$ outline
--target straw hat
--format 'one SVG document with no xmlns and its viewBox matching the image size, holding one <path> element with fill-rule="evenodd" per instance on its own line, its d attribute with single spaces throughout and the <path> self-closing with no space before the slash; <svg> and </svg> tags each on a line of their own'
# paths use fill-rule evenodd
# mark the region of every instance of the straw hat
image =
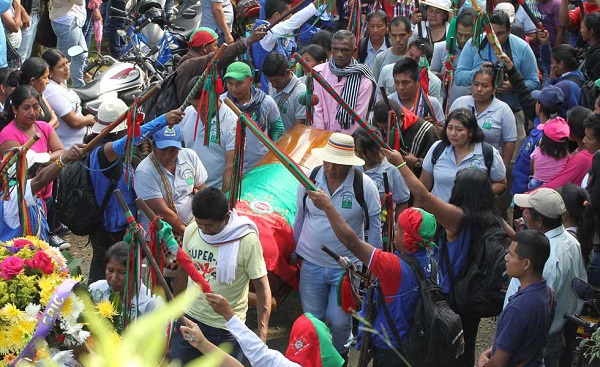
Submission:
<svg viewBox="0 0 600 367">
<path fill-rule="evenodd" d="M 126 104 L 120 99 L 110 99 L 112 100 L 107 100 L 102 103 L 99 108 L 95 123 L 92 127 L 92 133 L 99 133 L 105 128 L 117 119 L 122 113 L 126 112 L 128 108 Z M 111 133 L 116 133 L 123 130 L 127 129 L 127 125 L 126 121 L 123 121 L 112 130 Z"/>
<path fill-rule="evenodd" d="M 426 6 L 430 6 L 449 12 L 451 11 L 452 2 L 449 0 L 422 0 L 422 4 Z"/>
<path fill-rule="evenodd" d="M 354 152 L 355 147 L 353 138 L 349 135 L 341 133 L 333 133 L 324 147 L 312 149 L 311 153 L 315 155 L 317 158 L 321 159 L 325 162 L 343 165 L 357 165 L 361 166 L 365 164 L 364 160 L 356 156 Z"/>
</svg>

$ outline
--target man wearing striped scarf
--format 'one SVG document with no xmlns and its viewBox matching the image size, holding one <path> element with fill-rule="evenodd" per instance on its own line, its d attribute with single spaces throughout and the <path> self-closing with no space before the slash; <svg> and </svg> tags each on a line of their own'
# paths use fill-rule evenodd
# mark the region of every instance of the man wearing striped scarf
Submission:
<svg viewBox="0 0 600 367">
<path fill-rule="evenodd" d="M 340 30 L 333 35 L 331 48 L 332 52 L 330 62 L 315 66 L 314 70 L 320 72 L 323 77 L 330 85 L 355 112 L 365 120 L 369 119 L 367 114 L 372 110 L 375 100 L 376 83 L 370 69 L 363 64 L 358 63 L 354 57 L 356 50 L 356 38 L 350 31 Z M 315 83 L 313 92 L 318 98 L 319 102 L 315 107 L 312 127 L 332 131 L 352 134 L 359 126 L 351 117 L 330 95 L 326 89 Z"/>
</svg>

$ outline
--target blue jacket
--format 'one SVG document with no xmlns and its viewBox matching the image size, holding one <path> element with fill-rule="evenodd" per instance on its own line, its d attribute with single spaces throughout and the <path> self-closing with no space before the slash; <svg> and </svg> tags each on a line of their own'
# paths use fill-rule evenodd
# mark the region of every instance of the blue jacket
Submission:
<svg viewBox="0 0 600 367">
<path fill-rule="evenodd" d="M 104 173 L 101 169 L 99 162 L 98 155 L 99 150 L 105 147 L 102 145 L 91 152 L 90 159 L 90 175 L 98 207 L 100 207 L 110 186 L 111 181 Z M 119 205 L 115 196 L 111 193 L 110 198 L 103 213 L 102 220 L 102 224 L 105 230 L 111 233 L 118 232 L 124 229 L 128 226 L 125 215 Z M 125 181 L 124 168 L 121 168 L 121 175 L 116 187 L 121 191 L 130 209 L 134 216 L 136 215 L 136 210 L 135 201 L 136 197 L 132 182 L 129 186 Z M 123 166 L 120 161 L 117 165 Z"/>
<path fill-rule="evenodd" d="M 539 117 L 536 117 L 534 121 L 534 127 L 524 141 L 516 160 L 515 161 L 512 173 L 513 175 L 513 181 L 510 190 L 511 195 L 525 193 L 527 190 L 527 185 L 530 174 L 531 176 L 530 164 L 531 160 L 530 156 L 541 139 L 544 131 L 537 130 L 537 127 L 540 122 Z"/>
<path fill-rule="evenodd" d="M 404 340 L 412 323 L 416 306 L 420 296 L 418 279 L 415 275 L 410 266 L 398 257 L 402 270 L 401 284 L 396 295 L 387 299 L 393 298 L 387 305 L 390 314 L 398 331 L 400 338 Z M 387 335 L 390 339 L 394 348 L 399 346 L 387 321 L 383 307 L 379 299 L 383 295 L 377 290 L 374 299 L 377 308 L 373 325 L 380 333 Z M 426 249 L 422 248 L 412 254 L 417 260 L 424 270 L 426 276 L 430 276 L 430 263 L 428 254 Z M 389 349 L 389 346 L 377 335 L 373 335 L 371 341 L 372 346 L 379 349 Z M 363 332 L 360 328 L 356 348 L 359 349 L 362 343 Z M 364 306 L 360 313 L 362 317 L 366 317 Z M 385 330 L 385 334 L 381 329 L 382 325 Z M 367 303 L 363 301 L 363 306 Z"/>
<path fill-rule="evenodd" d="M 472 45 L 472 39 L 470 39 L 463 48 L 456 71 L 454 79 L 457 86 L 471 86 L 475 73 L 480 69 L 480 65 L 487 61 L 496 63 L 497 59 L 492 48 L 488 42 L 481 51 Z M 511 57 L 516 69 L 521 73 L 529 90 L 535 90 L 540 88 L 536 58 L 530 46 L 524 41 L 518 37 L 511 34 L 508 40 L 510 47 L 512 57 Z M 509 94 L 499 94 L 499 99 L 507 103 L 513 111 L 521 109 L 517 95 L 514 92 Z"/>
<path fill-rule="evenodd" d="M 47 242 L 49 239 L 49 228 L 47 221 L 42 199 L 36 197 L 36 206 L 28 206 L 28 212 L 31 223 L 32 230 L 34 235 L 37 235 L 39 230 L 39 238 Z M 23 237 L 23 230 L 21 225 L 14 229 L 9 227 L 3 220 L 4 216 L 3 215 L 4 205 L 0 204 L 0 241 L 7 241 L 17 237 Z M 16 195 L 15 191 L 12 195 Z M 16 212 L 15 215 L 19 215 Z M 41 224 L 41 230 L 39 229 Z"/>
<path fill-rule="evenodd" d="M 566 118 L 568 111 L 573 108 L 580 105 L 581 95 L 581 88 L 579 84 L 570 78 L 578 78 L 582 81 L 582 85 L 586 80 L 586 78 L 580 70 L 575 70 L 566 75 L 550 82 L 559 88 L 563 91 L 564 96 L 564 100 L 562 108 L 562 116 Z"/>
</svg>

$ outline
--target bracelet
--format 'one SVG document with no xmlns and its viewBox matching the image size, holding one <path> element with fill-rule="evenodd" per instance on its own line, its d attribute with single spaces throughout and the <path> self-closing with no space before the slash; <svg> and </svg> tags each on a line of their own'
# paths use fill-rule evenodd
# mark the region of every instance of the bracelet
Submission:
<svg viewBox="0 0 600 367">
<path fill-rule="evenodd" d="M 61 169 L 62 169 L 66 166 L 65 165 L 60 158 L 60 156 L 55 162 L 57 166 Z"/>
<path fill-rule="evenodd" d="M 398 169 L 399 169 L 404 166 L 408 164 L 404 161 L 405 162 L 403 162 L 395 167 L 397 168 Z"/>
</svg>

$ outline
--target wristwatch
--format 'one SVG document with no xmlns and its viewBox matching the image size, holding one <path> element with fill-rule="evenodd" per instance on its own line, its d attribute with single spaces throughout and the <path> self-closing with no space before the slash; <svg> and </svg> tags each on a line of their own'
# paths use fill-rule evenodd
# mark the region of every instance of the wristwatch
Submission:
<svg viewBox="0 0 600 367">
<path fill-rule="evenodd" d="M 422 159 L 420 158 L 419 157 L 415 163 L 415 168 L 421 168 L 422 166 Z"/>
</svg>

